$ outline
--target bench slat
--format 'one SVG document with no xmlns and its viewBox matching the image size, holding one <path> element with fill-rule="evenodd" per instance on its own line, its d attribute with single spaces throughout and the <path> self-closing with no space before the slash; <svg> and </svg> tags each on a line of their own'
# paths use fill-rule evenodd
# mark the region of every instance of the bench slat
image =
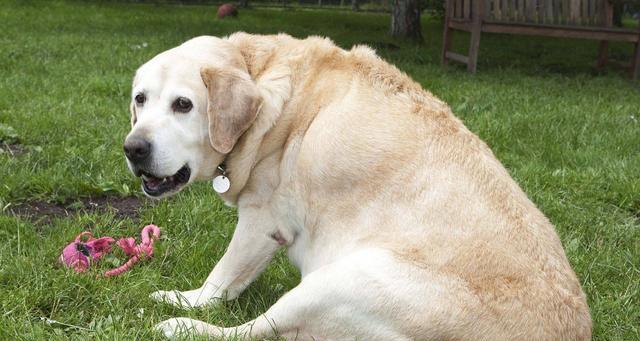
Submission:
<svg viewBox="0 0 640 341">
<path fill-rule="evenodd" d="M 472 0 L 462 0 L 464 4 L 463 6 L 464 18 L 470 20 L 471 18 L 471 4 Z"/>
<path fill-rule="evenodd" d="M 580 23 L 580 0 L 571 0 L 570 3 L 571 8 L 570 6 L 571 11 L 570 16 L 570 23 L 574 25 L 579 25 Z"/>
<path fill-rule="evenodd" d="M 637 31 L 626 29 L 595 27 L 557 25 L 545 25 L 521 23 L 515 23 L 493 22 L 484 22 L 482 29 L 483 32 L 498 33 L 508 33 L 530 35 L 535 35 L 556 37 L 577 38 L 600 40 L 608 40 L 617 41 L 636 42 L 640 41 L 640 33 Z"/>
<path fill-rule="evenodd" d="M 453 13 L 452 18 L 472 20 L 474 15 L 474 1 L 484 1 L 484 12 L 483 19 L 498 22 L 533 24 L 567 25 L 574 26 L 602 26 L 607 27 L 611 26 L 612 9 L 607 0 L 447 0 L 452 3 Z"/>
<path fill-rule="evenodd" d="M 552 5 L 548 7 L 551 8 L 551 19 L 548 23 L 554 24 L 558 24 L 560 20 L 560 0 L 552 0 Z"/>
<path fill-rule="evenodd" d="M 449 59 L 457 61 L 462 63 L 467 64 L 469 63 L 469 59 L 468 57 L 454 52 L 448 51 L 446 53 L 446 57 Z"/>
<path fill-rule="evenodd" d="M 526 18 L 526 22 L 534 22 L 535 20 L 535 1 L 529 0 L 527 0 L 526 3 L 526 8 L 525 12 Z"/>
<path fill-rule="evenodd" d="M 479 1 L 484 1 L 484 18 L 493 18 L 492 15 L 492 1 L 490 0 L 481 0 Z"/>
<path fill-rule="evenodd" d="M 543 22 L 552 24 L 554 22 L 553 13 L 553 5 L 554 1 L 552 0 L 545 0 L 545 18 Z"/>
</svg>

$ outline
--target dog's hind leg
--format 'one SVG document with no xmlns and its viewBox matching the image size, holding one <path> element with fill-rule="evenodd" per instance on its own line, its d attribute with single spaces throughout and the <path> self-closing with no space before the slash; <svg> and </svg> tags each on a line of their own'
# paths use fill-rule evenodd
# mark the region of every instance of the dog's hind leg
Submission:
<svg viewBox="0 0 640 341">
<path fill-rule="evenodd" d="M 418 335 L 436 339 L 445 337 L 445 332 L 454 328 L 450 325 L 463 310 L 457 306 L 455 299 L 440 284 L 418 283 L 406 272 L 407 266 L 401 265 L 403 269 L 399 270 L 397 261 L 385 250 L 370 249 L 357 252 L 335 262 L 320 268 L 304 277 L 299 285 L 286 294 L 262 315 L 252 321 L 236 327 L 224 328 L 186 318 L 173 318 L 155 326 L 168 337 L 188 333 L 206 334 L 220 338 L 263 338 L 273 336 L 283 336 L 291 340 L 409 340 Z M 425 299 L 430 302 L 425 311 Z"/>
</svg>

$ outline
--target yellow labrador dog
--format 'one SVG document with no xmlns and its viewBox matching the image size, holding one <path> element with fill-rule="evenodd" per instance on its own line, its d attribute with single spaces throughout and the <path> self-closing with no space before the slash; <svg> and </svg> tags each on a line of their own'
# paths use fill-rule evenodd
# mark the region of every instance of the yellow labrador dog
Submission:
<svg viewBox="0 0 640 341">
<path fill-rule="evenodd" d="M 195 180 L 211 180 L 225 202 L 238 207 L 239 219 L 229 248 L 200 287 L 189 291 L 161 291 L 151 294 L 154 299 L 185 307 L 195 307 L 236 298 L 264 270 L 278 248 L 287 247 L 289 259 L 301 270 L 302 282 L 256 319 L 240 326 L 225 328 L 186 318 L 170 318 L 155 327 L 169 337 L 192 332 L 217 337 L 263 338 L 277 335 L 296 340 L 589 340 L 591 333 L 591 320 L 584 293 L 568 261 L 552 224 L 531 202 L 484 143 L 455 118 L 448 106 L 365 46 L 345 51 L 324 38 L 295 39 L 287 35 L 262 36 L 239 33 L 224 38 L 198 37 L 156 56 L 137 70 L 132 89 L 132 130 L 123 145 L 131 171 L 142 179 L 144 193 L 157 198 L 176 193 Z"/>
</svg>

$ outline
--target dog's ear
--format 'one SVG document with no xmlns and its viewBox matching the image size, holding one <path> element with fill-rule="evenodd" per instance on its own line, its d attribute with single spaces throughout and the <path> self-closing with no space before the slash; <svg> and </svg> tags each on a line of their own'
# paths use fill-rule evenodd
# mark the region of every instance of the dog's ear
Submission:
<svg viewBox="0 0 640 341">
<path fill-rule="evenodd" d="M 262 98 L 257 87 L 246 72 L 234 69 L 230 70 L 212 67 L 201 68 L 200 74 L 208 91 L 208 98 L 207 111 L 209 123 L 209 136 L 212 147 L 217 151 L 223 154 L 229 153 L 239 138 L 253 123 L 257 115 L 259 108 L 262 103 Z"/>
</svg>

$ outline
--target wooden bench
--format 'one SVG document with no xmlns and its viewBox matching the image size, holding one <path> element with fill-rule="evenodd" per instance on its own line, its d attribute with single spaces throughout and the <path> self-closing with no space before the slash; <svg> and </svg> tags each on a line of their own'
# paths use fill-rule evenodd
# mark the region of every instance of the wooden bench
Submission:
<svg viewBox="0 0 640 341">
<path fill-rule="evenodd" d="M 601 40 L 597 65 L 601 67 L 606 64 L 608 57 L 608 41 L 630 42 L 635 45 L 632 67 L 632 78 L 637 79 L 640 73 L 640 26 L 637 30 L 612 28 L 613 9 L 609 0 L 445 0 L 446 4 L 442 56 L 442 62 L 445 66 L 451 60 L 465 63 L 470 72 L 476 73 L 481 32 L 502 33 Z M 471 32 L 468 56 L 451 51 L 451 43 L 454 30 Z"/>
</svg>

